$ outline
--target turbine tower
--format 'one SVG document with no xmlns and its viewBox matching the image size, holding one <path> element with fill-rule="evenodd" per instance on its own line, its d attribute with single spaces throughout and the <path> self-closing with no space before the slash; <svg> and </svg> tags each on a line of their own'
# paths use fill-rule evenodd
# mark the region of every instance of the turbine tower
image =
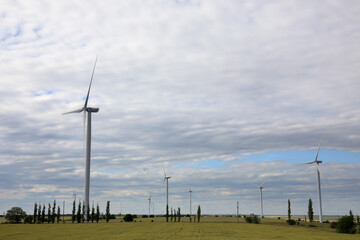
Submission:
<svg viewBox="0 0 360 240">
<path fill-rule="evenodd" d="M 314 163 L 316 164 L 317 178 L 318 193 L 319 207 L 319 222 L 322 223 L 322 207 L 321 192 L 320 179 L 320 175 L 319 164 L 323 162 L 318 160 L 317 161 L 319 152 L 323 137 L 321 137 L 321 138 L 318 149 L 316 155 L 315 160 L 313 161 L 302 164 L 301 165 L 313 164 Z"/>
<path fill-rule="evenodd" d="M 168 207 L 168 181 L 170 177 L 171 179 L 171 177 L 166 175 L 166 173 L 165 168 L 163 163 L 164 178 L 164 183 L 166 180 L 166 202 Z"/>
<path fill-rule="evenodd" d="M 85 132 L 86 114 L 87 112 L 87 122 L 86 141 L 86 145 L 85 166 L 85 192 L 84 190 L 85 198 L 85 205 L 86 219 L 90 218 L 89 217 L 88 214 L 89 204 L 89 200 L 90 178 L 90 166 L 91 144 L 91 113 L 97 113 L 99 110 L 99 108 L 94 108 L 86 106 L 88 105 L 89 96 L 93 78 L 96 65 L 98 56 L 97 55 L 95 62 L 92 73 L 90 83 L 88 90 L 87 95 L 84 106 L 80 109 L 64 113 L 63 114 L 79 113 L 83 112 L 83 118 L 84 136 L 85 138 Z"/>
<path fill-rule="evenodd" d="M 189 191 L 190 203 L 190 218 L 192 214 L 192 192 L 193 192 L 190 187 Z"/>
<path fill-rule="evenodd" d="M 263 203 L 262 190 L 264 187 L 263 188 L 264 183 L 259 186 L 260 192 L 260 199 L 261 213 L 261 218 L 264 218 L 263 211 Z"/>
</svg>

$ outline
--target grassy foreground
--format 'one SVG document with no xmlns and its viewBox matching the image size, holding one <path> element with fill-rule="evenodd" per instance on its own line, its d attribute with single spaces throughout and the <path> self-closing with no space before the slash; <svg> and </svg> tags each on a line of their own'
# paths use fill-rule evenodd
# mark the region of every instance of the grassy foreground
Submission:
<svg viewBox="0 0 360 240">
<path fill-rule="evenodd" d="M 128 223 L 115 221 L 108 223 L 70 224 L 71 223 L 62 224 L 0 224 L 0 239 L 127 239 L 183 239 L 246 239 L 254 240 L 259 239 L 300 239 L 298 240 L 310 239 L 314 240 L 321 239 L 331 240 L 348 239 L 360 239 L 360 234 L 350 235 L 335 233 L 331 231 L 325 231 L 318 228 L 313 228 L 294 226 L 266 224 L 254 224 L 227 222 L 202 222 L 198 223 L 182 222 L 178 223 L 152 222 L 140 222 Z"/>
</svg>

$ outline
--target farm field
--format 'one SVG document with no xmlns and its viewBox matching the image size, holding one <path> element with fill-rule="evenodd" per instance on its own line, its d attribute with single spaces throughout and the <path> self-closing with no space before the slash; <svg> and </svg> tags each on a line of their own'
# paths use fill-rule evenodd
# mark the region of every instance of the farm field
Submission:
<svg viewBox="0 0 360 240">
<path fill-rule="evenodd" d="M 222 218 L 205 217 L 203 222 L 197 223 L 190 223 L 185 217 L 181 223 L 165 223 L 162 218 L 155 218 L 154 222 L 151 222 L 147 219 L 137 219 L 137 222 L 129 223 L 121 222 L 117 219 L 107 224 L 103 222 L 99 223 L 72 224 L 71 223 L 61 224 L 0 224 L 0 239 L 246 239 L 250 239 L 254 240 L 259 239 L 315 239 L 325 239 L 329 240 L 334 239 L 360 239 L 360 234 L 349 235 L 345 234 L 339 234 L 330 229 L 328 225 L 319 226 L 311 228 L 307 226 L 289 226 L 279 221 L 274 221 L 271 219 L 264 219 L 263 223 L 259 224 L 252 224 L 244 223 L 241 219 L 240 223 L 233 222 L 236 218 Z"/>
</svg>

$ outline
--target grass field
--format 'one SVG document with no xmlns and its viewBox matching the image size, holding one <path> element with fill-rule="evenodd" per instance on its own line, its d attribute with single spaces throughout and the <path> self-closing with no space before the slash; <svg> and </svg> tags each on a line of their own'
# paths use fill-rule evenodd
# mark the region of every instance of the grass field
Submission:
<svg viewBox="0 0 360 240">
<path fill-rule="evenodd" d="M 66 223 L 64 224 L 0 224 L 0 239 L 212 239 L 249 239 L 253 240 L 260 239 L 300 239 L 298 240 L 309 239 L 313 240 L 322 239 L 330 240 L 349 239 L 360 239 L 360 234 L 349 235 L 336 233 L 330 228 L 328 224 L 319 224 L 315 227 L 301 226 L 287 226 L 282 220 L 264 219 L 261 224 L 252 224 L 244 223 L 242 219 L 240 223 L 236 223 L 236 218 L 231 218 L 221 217 L 217 218 L 213 217 L 204 217 L 200 223 L 190 223 L 188 218 L 182 218 L 182 222 L 178 223 L 165 223 L 163 218 L 155 218 L 153 223 L 148 219 L 137 219 L 137 222 L 129 223 L 121 222 L 117 219 L 109 223 L 77 224 Z"/>
</svg>

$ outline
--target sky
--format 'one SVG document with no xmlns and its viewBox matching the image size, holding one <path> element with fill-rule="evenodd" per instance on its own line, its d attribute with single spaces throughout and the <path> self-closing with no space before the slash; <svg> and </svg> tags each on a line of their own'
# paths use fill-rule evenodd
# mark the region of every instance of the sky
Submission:
<svg viewBox="0 0 360 240">
<path fill-rule="evenodd" d="M 260 213 L 260 197 L 259 186 L 263 184 L 264 215 L 287 215 L 287 199 L 291 200 L 292 214 L 306 215 L 309 197 L 314 201 L 314 212 L 318 214 L 318 202 L 316 165 L 299 165 L 314 160 L 322 135 L 323 139 L 319 153 L 323 210 L 323 215 L 346 215 L 351 208 L 355 215 L 360 213 L 360 2 L 356 0 L 300 0 L 269 1 L 217 0 L 153 0 L 113 1 L 109 0 L 51 1 L 0 0 L 0 214 L 17 205 L 31 214 L 35 202 L 42 204 L 52 203 L 55 199 L 61 206 L 65 200 L 65 212 L 70 213 L 75 193 L 78 199 L 84 199 L 84 172 L 83 117 L 82 113 L 65 115 L 61 113 L 81 108 L 84 104 L 96 56 L 98 57 L 88 106 L 100 108 L 99 113 L 92 113 L 92 132 L 90 202 L 98 203 L 101 211 L 105 211 L 106 201 L 110 201 L 112 213 L 148 214 L 148 197 L 152 195 L 154 214 L 164 214 L 166 201 L 163 165 L 169 178 L 169 207 L 180 207 L 182 213 L 189 213 L 189 189 L 192 189 L 192 210 L 200 205 L 204 214 L 236 214 L 236 201 L 240 203 L 240 213 Z"/>
</svg>

